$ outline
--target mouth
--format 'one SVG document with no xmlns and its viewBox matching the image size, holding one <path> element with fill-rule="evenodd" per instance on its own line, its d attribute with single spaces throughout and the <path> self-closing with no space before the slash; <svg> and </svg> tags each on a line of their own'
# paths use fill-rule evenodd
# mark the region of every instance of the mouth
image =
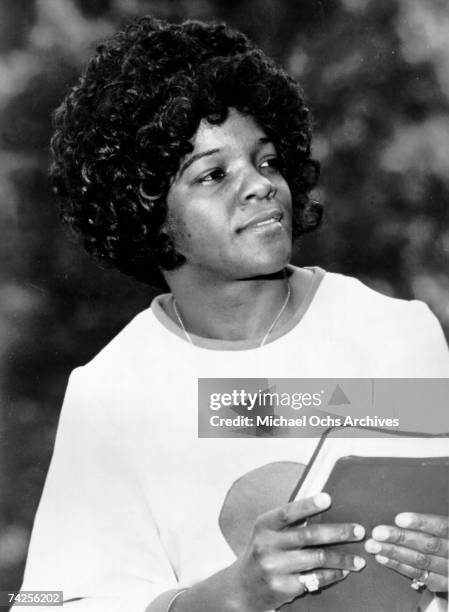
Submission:
<svg viewBox="0 0 449 612">
<path fill-rule="evenodd" d="M 252 230 L 263 229 L 273 227 L 280 227 L 283 216 L 282 212 L 276 209 L 275 211 L 274 209 L 269 211 L 263 212 L 253 216 L 241 227 L 236 231 L 241 232 L 245 230 Z"/>
</svg>

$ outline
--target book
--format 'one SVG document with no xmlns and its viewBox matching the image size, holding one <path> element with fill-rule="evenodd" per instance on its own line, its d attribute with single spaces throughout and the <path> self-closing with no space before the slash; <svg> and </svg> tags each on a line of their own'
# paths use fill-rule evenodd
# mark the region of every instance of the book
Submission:
<svg viewBox="0 0 449 612">
<path fill-rule="evenodd" d="M 307 497 L 322 491 L 328 492 L 332 498 L 332 505 L 329 510 L 310 519 L 308 523 L 355 522 L 362 524 L 366 530 L 366 539 L 370 537 L 372 529 L 379 524 L 393 525 L 396 514 L 404 511 L 447 515 L 449 510 L 449 438 L 429 436 L 423 437 L 378 432 L 378 437 L 371 439 L 372 432 L 356 429 L 353 438 L 347 438 L 347 431 L 335 429 L 327 432 L 322 438 L 312 459 L 293 492 L 290 500 Z M 363 542 L 332 545 L 336 549 L 360 555 L 367 561 L 366 567 L 360 572 L 351 573 L 346 579 L 300 598 L 282 608 L 283 612 L 405 612 L 416 610 L 422 594 L 410 588 L 410 579 L 376 562 L 373 556 L 365 551 Z"/>
</svg>

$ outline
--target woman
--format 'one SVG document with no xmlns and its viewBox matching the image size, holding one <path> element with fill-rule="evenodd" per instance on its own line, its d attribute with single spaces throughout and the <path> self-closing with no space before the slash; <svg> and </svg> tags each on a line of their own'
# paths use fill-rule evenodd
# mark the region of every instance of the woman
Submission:
<svg viewBox="0 0 449 612">
<path fill-rule="evenodd" d="M 297 84 L 239 33 L 224 26 L 190 22 L 175 26 L 145 17 L 99 46 L 85 73 L 55 114 L 53 179 L 67 221 L 84 236 L 85 246 L 103 261 L 140 280 L 171 289 L 137 317 L 90 363 L 72 373 L 63 407 L 53 459 L 34 528 L 23 589 L 62 588 L 67 606 L 82 610 L 178 611 L 233 610 L 260 612 L 273 609 L 318 588 L 331 585 L 362 569 L 366 561 L 351 554 L 338 554 L 327 544 L 362 540 L 365 528 L 357 524 L 309 526 L 303 522 L 331 505 L 328 494 L 284 504 L 316 442 L 282 439 L 197 439 L 197 378 L 282 377 L 437 377 L 449 375 L 449 357 L 440 327 L 423 303 L 394 300 L 371 291 L 356 280 L 315 268 L 301 269 L 289 266 L 293 239 L 319 226 L 322 208 L 307 197 L 317 180 L 318 164 L 310 158 L 310 115 Z M 438 516 L 401 514 L 395 526 L 383 526 L 366 545 L 380 562 L 414 580 L 425 581 L 429 593 L 447 591 L 447 518 Z M 259 473 L 268 494 L 281 481 L 290 485 L 268 500 L 236 557 L 229 546 L 239 505 L 237 479 L 247 476 L 251 484 Z M 276 478 L 280 462 L 287 462 L 290 480 Z"/>
</svg>

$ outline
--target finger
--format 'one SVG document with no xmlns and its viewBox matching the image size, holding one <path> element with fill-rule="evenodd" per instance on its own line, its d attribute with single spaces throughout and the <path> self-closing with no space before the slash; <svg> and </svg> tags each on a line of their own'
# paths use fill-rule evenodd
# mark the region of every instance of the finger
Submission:
<svg viewBox="0 0 449 612">
<path fill-rule="evenodd" d="M 321 512 L 329 507 L 331 503 L 330 496 L 326 493 L 321 493 L 313 497 L 292 502 L 263 514 L 256 521 L 255 528 L 267 528 L 278 531 L 298 522 L 305 519 L 310 516 Z"/>
<path fill-rule="evenodd" d="M 264 560 L 264 568 L 267 572 L 278 573 L 297 573 L 321 568 L 341 570 L 360 571 L 366 564 L 365 560 L 361 557 L 357 555 L 353 555 L 330 549 L 311 548 L 309 549 L 287 551 L 267 556 Z"/>
<path fill-rule="evenodd" d="M 415 568 L 399 562 L 393 559 L 389 559 L 381 555 L 376 555 L 375 558 L 377 562 L 413 580 L 418 580 L 423 577 L 423 570 Z M 426 587 L 433 592 L 448 592 L 448 578 L 431 572 L 425 581 Z"/>
<path fill-rule="evenodd" d="M 368 540 L 365 544 L 365 549 L 372 554 L 378 554 L 389 559 L 405 565 L 410 566 L 421 571 L 426 570 L 431 571 L 437 574 L 448 577 L 448 563 L 446 558 L 427 554 L 404 547 L 393 544 L 385 543 L 381 544 L 374 540 Z"/>
<path fill-rule="evenodd" d="M 395 519 L 395 523 L 400 527 L 424 532 L 447 539 L 449 538 L 449 517 L 440 515 L 413 513 L 408 512 L 398 514 Z"/>
<path fill-rule="evenodd" d="M 289 574 L 282 579 L 282 586 L 285 590 L 287 597 L 290 596 L 290 600 L 302 595 L 306 595 L 308 592 L 304 584 L 303 579 L 301 574 Z M 319 589 L 342 580 L 347 577 L 350 571 L 342 570 L 321 569 L 313 572 L 318 581 L 318 587 Z"/>
<path fill-rule="evenodd" d="M 312 546 L 343 542 L 360 541 L 365 535 L 365 530 L 362 525 L 350 523 L 344 523 L 340 524 L 309 524 L 299 527 L 286 530 L 276 533 L 276 540 L 277 547 L 285 550 L 301 548 Z"/>
<path fill-rule="evenodd" d="M 397 544 L 425 554 L 429 554 L 447 559 L 449 546 L 449 542 L 447 539 L 428 534 L 423 532 L 404 529 L 398 527 L 381 525 L 374 528 L 372 532 L 372 537 L 378 542 L 387 542 Z M 377 550 L 371 550 L 367 552 L 380 553 L 380 548 Z"/>
</svg>

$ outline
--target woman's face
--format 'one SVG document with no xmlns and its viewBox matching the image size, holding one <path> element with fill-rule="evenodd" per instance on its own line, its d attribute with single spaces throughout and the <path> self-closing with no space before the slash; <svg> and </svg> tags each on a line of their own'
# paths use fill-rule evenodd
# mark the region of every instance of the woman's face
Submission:
<svg viewBox="0 0 449 612">
<path fill-rule="evenodd" d="M 292 206 L 290 189 L 278 168 L 279 164 L 276 150 L 263 131 L 250 116 L 243 115 L 231 108 L 224 124 L 214 126 L 203 119 L 192 141 L 195 150 L 182 160 L 167 196 L 168 214 L 166 228 L 173 240 L 176 250 L 184 255 L 186 262 L 181 269 L 187 267 L 204 278 L 208 276 L 216 279 L 233 280 L 275 273 L 283 268 L 290 260 L 292 240 Z"/>
</svg>

